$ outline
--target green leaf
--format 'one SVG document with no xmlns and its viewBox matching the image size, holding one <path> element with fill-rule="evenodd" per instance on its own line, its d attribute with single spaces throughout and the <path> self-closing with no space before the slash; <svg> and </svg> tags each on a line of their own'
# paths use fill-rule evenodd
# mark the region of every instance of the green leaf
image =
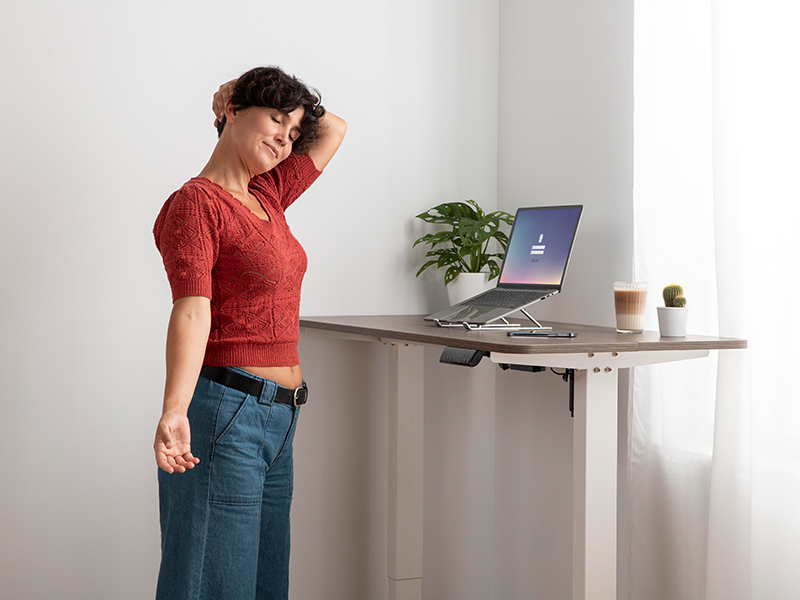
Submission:
<svg viewBox="0 0 800 600">
<path fill-rule="evenodd" d="M 437 261 L 436 260 L 432 260 L 427 262 L 417 271 L 416 276 L 417 278 L 424 271 L 428 268 L 432 266 L 437 265 Z"/>
<path fill-rule="evenodd" d="M 453 256 L 457 257 L 457 253 L 456 253 L 451 249 L 440 249 L 442 250 L 432 251 L 426 254 L 426 257 L 434 259 L 438 261 L 442 260 L 441 256 L 442 257 Z"/>
<path fill-rule="evenodd" d="M 453 281 L 459 274 L 463 272 L 460 268 L 454 265 L 454 266 L 449 267 L 445 273 L 444 281 L 445 285 L 446 285 Z"/>
<path fill-rule="evenodd" d="M 416 241 L 412 247 L 415 247 L 417 244 L 422 243 L 435 247 L 437 245 L 449 242 L 452 236 L 450 232 L 446 231 L 442 232 L 427 234 Z"/>
<path fill-rule="evenodd" d="M 494 231 L 491 226 L 477 221 L 462 219 L 459 223 L 459 232 L 464 245 L 467 246 L 479 246 L 492 237 Z"/>
<path fill-rule="evenodd" d="M 475 208 L 476 217 L 473 217 L 477 220 L 480 220 L 484 218 L 485 213 L 477 203 L 477 202 L 472 199 L 465 201 Z"/>
<path fill-rule="evenodd" d="M 490 214 L 486 216 L 499 221 L 502 221 L 509 225 L 513 225 L 514 220 L 514 216 L 504 211 L 497 211 Z"/>
<path fill-rule="evenodd" d="M 412 248 L 417 246 L 417 245 L 421 243 L 430 244 L 430 240 L 432 239 L 434 234 L 426 234 L 426 235 L 416 240 L 412 246 Z"/>
<path fill-rule="evenodd" d="M 416 216 L 418 218 L 426 222 L 448 224 L 452 225 L 456 223 L 463 217 L 476 218 L 477 214 L 469 205 L 461 202 L 441 204 L 427 211 Z"/>
<path fill-rule="evenodd" d="M 459 263 L 461 260 L 457 253 L 451 252 L 446 254 L 442 254 L 439 258 L 437 264 L 438 267 L 442 267 L 456 263 Z"/>
<path fill-rule="evenodd" d="M 502 249 L 504 253 L 507 249 L 509 239 L 507 235 L 503 232 L 498 230 L 494 237 Z"/>
<path fill-rule="evenodd" d="M 493 261 L 488 261 L 489 271 L 490 275 L 489 276 L 489 281 L 495 278 L 500 274 L 500 269 L 497 264 Z"/>
</svg>

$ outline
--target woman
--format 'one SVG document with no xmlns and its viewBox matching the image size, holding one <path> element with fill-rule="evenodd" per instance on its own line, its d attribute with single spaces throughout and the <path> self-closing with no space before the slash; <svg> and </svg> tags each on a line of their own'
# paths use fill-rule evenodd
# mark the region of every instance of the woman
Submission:
<svg viewBox="0 0 800 600">
<path fill-rule="evenodd" d="M 167 368 L 164 401 L 154 446 L 158 466 L 162 553 L 157 598 L 167 600 L 288 598 L 289 514 L 292 492 L 292 444 L 299 408 L 308 397 L 297 354 L 300 288 L 307 256 L 286 225 L 284 210 L 313 183 L 336 152 L 344 136 L 347 124 L 322 108 L 318 95 L 276 67 L 254 69 L 221 87 L 214 98 L 219 140 L 206 167 L 167 200 L 154 225 L 154 235 L 169 278 L 174 303 L 168 328 L 166 356 Z"/>
</svg>

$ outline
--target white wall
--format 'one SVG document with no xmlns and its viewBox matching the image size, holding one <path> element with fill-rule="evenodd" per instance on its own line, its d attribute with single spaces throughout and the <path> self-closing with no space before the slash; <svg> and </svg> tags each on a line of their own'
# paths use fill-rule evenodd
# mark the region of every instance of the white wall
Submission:
<svg viewBox="0 0 800 600">
<path fill-rule="evenodd" d="M 4 34 L 0 40 L 2 213 L 0 235 L 5 326 L 0 357 L 4 368 L 0 398 L 0 597 L 10 599 L 138 599 L 152 596 L 159 554 L 155 469 L 151 447 L 163 383 L 163 346 L 170 303 L 166 279 L 150 233 L 158 209 L 169 194 L 201 169 L 216 142 L 209 100 L 219 84 L 257 64 L 279 64 L 321 90 L 326 105 L 350 123 L 347 140 L 326 174 L 287 215 L 311 262 L 303 293 L 302 314 L 425 312 L 445 298 L 437 276 L 413 277 L 422 252 L 409 249 L 423 227 L 412 216 L 440 202 L 474 197 L 490 209 L 496 206 L 498 1 L 361 0 L 292 2 L 118 2 L 41 0 L 4 6 Z M 318 569 L 294 568 L 293 596 L 322 597 L 309 591 L 336 580 L 339 598 L 365 597 L 385 579 L 363 580 L 368 568 L 382 563 L 363 545 L 381 534 L 378 515 L 354 515 L 350 492 L 372 489 L 361 470 L 372 468 L 355 441 L 368 441 L 364 428 L 382 415 L 378 397 L 373 417 L 348 415 L 363 397 L 354 393 L 340 411 L 332 410 L 344 391 L 324 392 L 337 377 L 325 374 L 331 358 L 304 342 L 305 369 L 315 391 L 298 434 L 298 488 L 320 493 L 297 496 L 295 545 Z M 341 368 L 364 380 L 361 392 L 381 384 L 365 377 L 364 350 L 335 348 Z M 330 449 L 359 455 L 336 477 L 327 469 Z M 329 426 L 331 438 L 311 434 Z"/>
<path fill-rule="evenodd" d="M 413 278 L 422 253 L 408 248 L 424 229 L 412 216 L 442 201 L 476 198 L 487 208 L 513 209 L 524 204 L 582 202 L 587 208 L 564 296 L 543 304 L 538 316 L 611 324 L 611 299 L 596 294 L 630 273 L 630 0 L 564 2 L 509 0 L 354 0 L 289 3 L 244 1 L 111 3 L 89 0 L 66 4 L 45 0 L 6 8 L 0 48 L 2 217 L 0 227 L 5 335 L 0 354 L 5 374 L 0 385 L 0 597 L 18 600 L 152 597 L 159 554 L 155 471 L 150 446 L 160 407 L 169 289 L 149 229 L 167 195 L 200 170 L 215 143 L 209 97 L 220 83 L 257 64 L 279 64 L 321 90 L 325 104 L 351 125 L 345 144 L 324 175 L 287 215 L 311 262 L 303 291 L 302 314 L 423 313 L 444 304 L 439 273 Z M 527 598 L 535 590 L 567 595 L 571 525 L 562 499 L 569 496 L 571 425 L 566 407 L 566 385 L 554 376 L 500 373 L 488 363 L 468 372 L 437 364 L 438 351 L 426 351 L 425 594 L 435 598 Z M 373 599 L 385 591 L 385 350 L 365 344 L 302 337 L 300 351 L 314 394 L 298 429 L 292 577 L 293 598 Z"/>
<path fill-rule="evenodd" d="M 501 7 L 500 47 L 498 207 L 509 211 L 528 204 L 584 204 L 584 212 L 562 295 L 548 300 L 535 310 L 543 318 L 612 326 L 614 322 L 612 282 L 632 277 L 632 109 L 632 0 L 536 0 L 503 0 Z"/>
</svg>

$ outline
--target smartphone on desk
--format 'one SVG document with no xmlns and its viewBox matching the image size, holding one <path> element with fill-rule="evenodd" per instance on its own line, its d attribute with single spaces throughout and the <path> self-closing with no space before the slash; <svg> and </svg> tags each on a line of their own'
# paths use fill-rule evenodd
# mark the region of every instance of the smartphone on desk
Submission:
<svg viewBox="0 0 800 600">
<path fill-rule="evenodd" d="M 541 331 L 509 331 L 507 335 L 510 337 L 530 337 L 553 338 L 573 338 L 577 336 L 577 332 L 563 332 Z"/>
</svg>

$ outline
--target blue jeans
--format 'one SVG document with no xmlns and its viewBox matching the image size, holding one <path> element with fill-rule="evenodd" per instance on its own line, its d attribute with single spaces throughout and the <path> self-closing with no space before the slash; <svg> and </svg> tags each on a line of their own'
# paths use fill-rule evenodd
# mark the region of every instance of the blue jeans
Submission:
<svg viewBox="0 0 800 600">
<path fill-rule="evenodd" d="M 201 462 L 184 473 L 158 472 L 162 553 L 156 598 L 160 600 L 285 600 L 288 596 L 290 533 L 289 515 L 293 489 L 292 444 L 299 410 L 273 401 L 277 384 L 235 368 L 237 372 L 265 382 L 259 398 L 200 377 L 188 410 L 192 439 L 192 452 Z"/>
</svg>

